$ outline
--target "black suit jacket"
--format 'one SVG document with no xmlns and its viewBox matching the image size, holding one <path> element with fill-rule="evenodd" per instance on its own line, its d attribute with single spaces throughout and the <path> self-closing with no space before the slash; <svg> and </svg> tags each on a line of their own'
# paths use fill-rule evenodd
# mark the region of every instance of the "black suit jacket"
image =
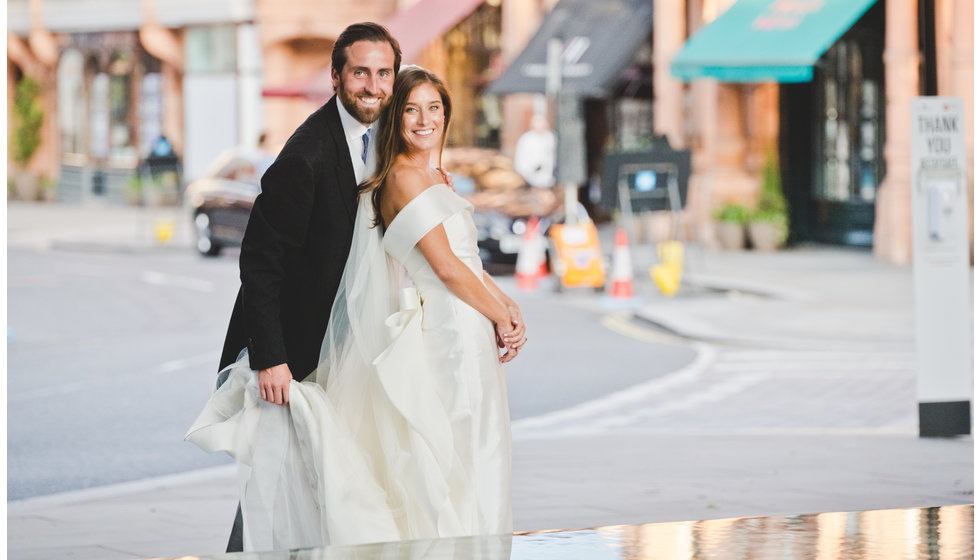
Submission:
<svg viewBox="0 0 980 560">
<path fill-rule="evenodd" d="M 240 258 L 241 287 L 232 315 L 221 358 L 221 369 L 234 362 L 243 348 L 247 347 L 251 368 L 259 370 L 287 362 L 295 380 L 301 380 L 317 368 L 321 344 L 351 244 L 356 204 L 356 182 L 335 96 L 314 113 L 295 131 L 261 181 L 261 192 L 255 201 L 244 236 Z"/>
</svg>

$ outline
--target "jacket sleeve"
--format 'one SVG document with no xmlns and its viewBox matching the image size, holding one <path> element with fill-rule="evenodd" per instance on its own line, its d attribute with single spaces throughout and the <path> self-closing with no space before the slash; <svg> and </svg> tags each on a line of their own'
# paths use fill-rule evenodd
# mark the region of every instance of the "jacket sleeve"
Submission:
<svg viewBox="0 0 980 560">
<path fill-rule="evenodd" d="M 315 176 L 308 161 L 299 155 L 284 155 L 278 158 L 262 177 L 261 183 L 262 189 L 253 206 L 243 239 L 240 261 L 244 314 L 250 364 L 256 371 L 288 362 L 280 318 L 280 297 L 288 249 L 301 246 L 306 236 L 314 200 Z"/>
</svg>

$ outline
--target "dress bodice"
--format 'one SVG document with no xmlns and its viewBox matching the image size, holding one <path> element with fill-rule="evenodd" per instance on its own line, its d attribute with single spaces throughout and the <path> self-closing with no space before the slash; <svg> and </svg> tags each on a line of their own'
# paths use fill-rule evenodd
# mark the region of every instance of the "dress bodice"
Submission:
<svg viewBox="0 0 980 560">
<path fill-rule="evenodd" d="M 430 187 L 415 197 L 395 216 L 384 235 L 384 246 L 387 253 L 404 268 L 423 297 L 435 290 L 446 290 L 445 286 L 436 275 L 416 245 L 420 239 L 440 224 L 445 228 L 452 252 L 478 276 L 482 278 L 482 264 L 477 245 L 477 231 L 472 217 L 473 206 L 446 185 L 438 184 Z"/>
</svg>

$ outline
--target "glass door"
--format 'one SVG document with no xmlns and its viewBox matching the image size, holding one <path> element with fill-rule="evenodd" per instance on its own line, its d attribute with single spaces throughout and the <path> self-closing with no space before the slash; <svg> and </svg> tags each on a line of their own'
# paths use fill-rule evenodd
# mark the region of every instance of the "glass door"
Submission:
<svg viewBox="0 0 980 560">
<path fill-rule="evenodd" d="M 884 105 L 882 53 L 883 49 L 883 28 L 873 24 L 880 11 L 873 8 L 851 30 L 825 53 L 817 67 L 814 80 L 817 110 L 815 132 L 815 159 L 813 163 L 812 202 L 809 213 L 810 231 L 814 240 L 831 243 L 862 246 L 871 246 L 874 220 L 874 207 L 877 189 L 883 177 Z"/>
</svg>

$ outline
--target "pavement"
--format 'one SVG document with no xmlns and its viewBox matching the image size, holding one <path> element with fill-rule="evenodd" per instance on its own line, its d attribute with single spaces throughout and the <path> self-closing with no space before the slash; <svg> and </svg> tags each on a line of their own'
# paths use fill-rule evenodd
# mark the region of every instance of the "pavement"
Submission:
<svg viewBox="0 0 980 560">
<path fill-rule="evenodd" d="M 605 326 L 640 340 L 672 341 L 696 347 L 699 356 L 683 369 L 572 408 L 514 423 L 513 494 L 515 530 L 532 531 L 804 513 L 973 504 L 973 437 L 918 438 L 912 268 L 877 262 L 868 251 L 818 246 L 799 247 L 773 253 L 731 252 L 688 246 L 682 290 L 670 298 L 657 291 L 646 271 L 656 260 L 653 246 L 635 245 L 631 250 L 636 296 L 628 301 L 571 290 L 562 295 L 571 304 L 600 309 Z M 236 473 L 233 465 L 130 483 L 8 502 L 7 549 L 10 558 L 128 558 L 202 556 L 221 558 L 237 499 Z M 8 204 L 8 247 L 128 251 L 191 250 L 190 226 L 180 210 L 28 205 Z M 163 242 L 155 234 L 161 222 L 173 221 L 174 236 Z M 611 255 L 613 228 L 601 228 L 604 252 Z M 40 229 L 31 225 L 55 216 L 60 227 Z M 542 297 L 545 285 L 536 292 L 516 297 Z"/>
</svg>

